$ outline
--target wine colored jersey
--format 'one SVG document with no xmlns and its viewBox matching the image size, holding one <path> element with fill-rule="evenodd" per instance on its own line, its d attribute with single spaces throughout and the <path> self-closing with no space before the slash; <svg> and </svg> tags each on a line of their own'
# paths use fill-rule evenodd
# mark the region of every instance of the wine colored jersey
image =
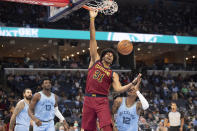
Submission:
<svg viewBox="0 0 197 131">
<path fill-rule="evenodd" d="M 99 94 L 103 95 L 107 95 L 109 94 L 109 90 L 112 82 L 112 75 L 113 73 L 111 69 L 109 68 L 105 68 L 101 62 L 99 61 L 97 61 L 92 67 L 88 69 L 88 73 L 86 83 L 86 93 Z"/>
</svg>

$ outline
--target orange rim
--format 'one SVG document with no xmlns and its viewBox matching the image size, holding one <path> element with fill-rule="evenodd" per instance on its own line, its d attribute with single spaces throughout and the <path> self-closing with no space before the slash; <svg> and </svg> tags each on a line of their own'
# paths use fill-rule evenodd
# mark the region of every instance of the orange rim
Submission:
<svg viewBox="0 0 197 131">
<path fill-rule="evenodd" d="M 97 8 L 85 5 L 81 6 L 85 9 L 90 10 L 96 10 L 101 11 L 102 10 L 106 10 L 110 8 L 110 6 L 106 6 L 105 8 Z M 107 1 L 111 1 L 113 0 L 109 0 Z"/>
</svg>

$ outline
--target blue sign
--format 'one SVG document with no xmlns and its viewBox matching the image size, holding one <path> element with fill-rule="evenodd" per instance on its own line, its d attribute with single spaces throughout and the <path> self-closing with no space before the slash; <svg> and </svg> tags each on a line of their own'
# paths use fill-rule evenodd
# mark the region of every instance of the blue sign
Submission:
<svg viewBox="0 0 197 131">
<path fill-rule="evenodd" d="M 114 41 L 129 40 L 133 42 L 138 42 L 157 43 L 161 43 L 180 44 L 197 44 L 197 37 L 180 36 L 172 35 L 152 34 L 131 33 L 114 32 L 96 32 L 96 39 L 99 40 Z M 88 40 L 90 39 L 90 35 L 89 31 L 69 30 L 64 30 L 48 29 L 28 28 L 5 27 L 4 27 L 0 27 L 0 36 L 11 37 L 20 37 L 39 38 L 48 38 L 67 39 L 75 39 Z"/>
</svg>

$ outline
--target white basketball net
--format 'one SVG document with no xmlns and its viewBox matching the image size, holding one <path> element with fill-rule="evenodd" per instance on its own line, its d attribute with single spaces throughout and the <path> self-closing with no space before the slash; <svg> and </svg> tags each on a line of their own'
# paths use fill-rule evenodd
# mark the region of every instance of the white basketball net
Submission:
<svg viewBox="0 0 197 131">
<path fill-rule="evenodd" d="M 90 2 L 85 5 L 94 10 L 97 10 L 102 13 L 106 15 L 112 15 L 116 12 L 118 11 L 118 6 L 116 2 L 112 0 L 94 0 Z"/>
</svg>

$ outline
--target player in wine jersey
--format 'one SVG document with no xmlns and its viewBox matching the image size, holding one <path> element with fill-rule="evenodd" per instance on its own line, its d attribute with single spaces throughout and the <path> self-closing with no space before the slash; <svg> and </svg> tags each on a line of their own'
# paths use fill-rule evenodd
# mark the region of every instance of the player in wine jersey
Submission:
<svg viewBox="0 0 197 131">
<path fill-rule="evenodd" d="M 32 97 L 32 93 L 31 89 L 27 88 L 23 91 L 23 93 L 24 99 L 20 100 L 17 104 L 12 115 L 9 126 L 9 131 L 13 131 L 13 128 L 14 130 L 15 131 L 29 131 L 30 124 L 30 120 L 31 120 L 28 114 L 28 110 L 30 102 Z M 14 127 L 15 123 L 16 123 L 15 129 Z"/>
<path fill-rule="evenodd" d="M 145 110 L 148 109 L 149 105 L 147 100 L 144 97 L 139 91 L 139 87 L 141 80 L 142 79 L 140 79 L 135 86 L 136 87 L 132 89 L 126 94 L 129 96 L 125 97 L 120 97 L 116 98 L 112 107 L 112 116 L 115 121 L 114 131 L 138 131 L 138 121 L 140 113 L 143 110 L 141 109 Z M 138 97 L 140 101 L 136 101 L 137 97 Z M 117 116 L 114 118 L 115 114 Z"/>
<path fill-rule="evenodd" d="M 41 85 L 43 89 L 43 90 L 39 92 L 34 95 L 30 104 L 28 112 L 31 118 L 34 122 L 33 129 L 35 131 L 55 131 L 54 123 L 54 119 L 55 115 L 59 118 L 61 122 L 63 122 L 66 131 L 68 127 L 68 126 L 64 118 L 60 112 L 58 108 L 57 101 L 57 96 L 51 92 L 51 83 L 49 79 L 48 78 L 44 78 L 46 79 L 43 79 Z"/>
<path fill-rule="evenodd" d="M 111 65 L 116 62 L 116 56 L 115 52 L 111 49 L 106 49 L 102 51 L 101 56 L 98 55 L 97 48 L 97 43 L 95 37 L 95 31 L 94 20 L 98 13 L 97 11 L 90 11 L 90 46 L 90 52 L 91 60 L 89 66 L 87 78 L 86 83 L 85 95 L 83 107 L 82 118 L 82 128 L 86 131 L 96 131 L 96 125 L 97 117 L 99 122 L 99 127 L 104 131 L 112 131 L 112 122 L 111 115 L 109 107 L 109 103 L 107 95 L 109 94 L 110 86 L 112 85 L 115 91 L 118 92 L 124 92 L 133 87 L 134 87 L 134 82 L 136 83 L 141 76 L 141 74 L 139 74 L 137 78 L 133 81 L 127 85 L 123 86 L 122 87 L 120 83 L 118 74 L 112 71 L 110 68 Z"/>
</svg>

